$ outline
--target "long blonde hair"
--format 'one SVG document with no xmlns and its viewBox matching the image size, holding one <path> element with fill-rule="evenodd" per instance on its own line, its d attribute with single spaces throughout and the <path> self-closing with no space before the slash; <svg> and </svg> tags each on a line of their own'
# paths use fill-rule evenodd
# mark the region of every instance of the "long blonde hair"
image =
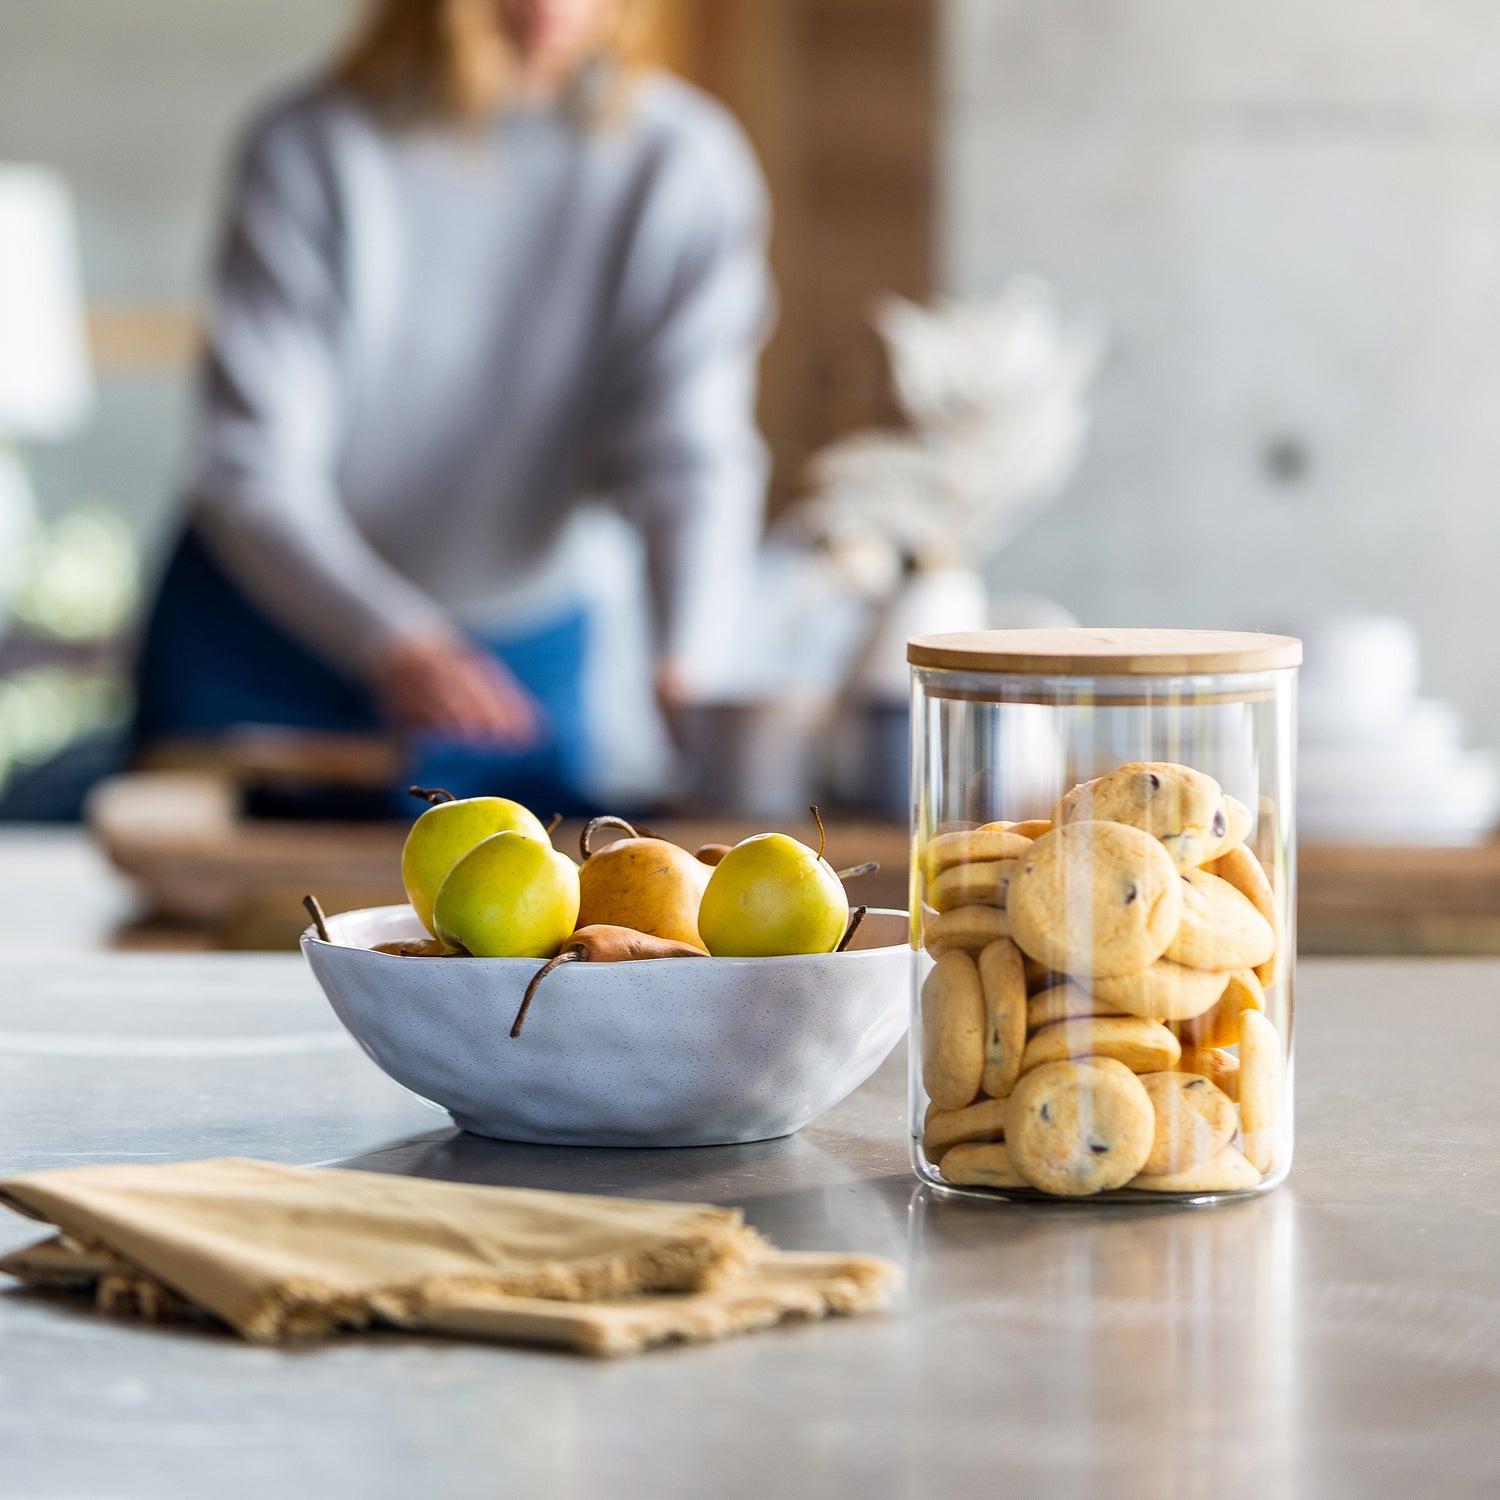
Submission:
<svg viewBox="0 0 1500 1500">
<path fill-rule="evenodd" d="M 505 102 L 518 69 L 515 53 L 495 17 L 493 0 L 373 0 L 368 16 L 334 69 L 335 80 L 363 98 L 375 111 L 400 122 L 464 126 L 478 124 Z M 601 42 L 602 51 L 622 65 L 615 70 L 621 83 L 635 72 L 649 48 L 657 20 L 653 0 L 620 0 L 616 20 Z M 596 117 L 619 102 L 618 87 L 607 98 L 591 101 Z"/>
</svg>

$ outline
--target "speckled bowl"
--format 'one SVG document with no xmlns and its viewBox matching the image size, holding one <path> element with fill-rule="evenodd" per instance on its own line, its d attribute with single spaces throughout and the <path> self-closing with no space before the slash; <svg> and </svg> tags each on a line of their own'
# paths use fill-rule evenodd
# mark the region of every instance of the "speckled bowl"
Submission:
<svg viewBox="0 0 1500 1500">
<path fill-rule="evenodd" d="M 329 920 L 329 943 L 305 932 L 301 946 L 342 1024 L 383 1071 L 473 1133 L 521 1142 L 610 1147 L 693 1146 L 746 1142 L 789 1134 L 846 1097 L 876 1070 L 905 1032 L 909 1007 L 910 955 L 906 913 L 870 912 L 848 953 L 756 959 L 697 958 L 563 966 L 541 988 L 518 1040 L 507 1035 L 527 983 L 540 965 L 520 959 L 412 959 L 372 952 L 374 944 L 426 936 L 410 906 L 350 911 Z"/>
</svg>

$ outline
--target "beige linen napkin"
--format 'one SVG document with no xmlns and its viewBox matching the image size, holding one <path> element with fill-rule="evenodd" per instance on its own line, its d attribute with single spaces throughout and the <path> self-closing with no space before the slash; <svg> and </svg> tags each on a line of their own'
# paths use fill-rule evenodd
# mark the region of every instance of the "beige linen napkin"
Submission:
<svg viewBox="0 0 1500 1500">
<path fill-rule="evenodd" d="M 252 1340 L 275 1341 L 382 1323 L 415 1330 L 557 1345 L 601 1354 L 630 1352 L 671 1339 L 708 1339 L 767 1326 L 785 1318 L 857 1312 L 884 1305 L 896 1280 L 889 1263 L 866 1257 L 782 1255 L 744 1225 L 738 1210 L 507 1188 L 476 1187 L 380 1174 L 295 1168 L 232 1159 L 165 1166 L 92 1167 L 45 1172 L 0 1183 L 0 1203 L 56 1226 L 61 1235 L 0 1260 L 0 1270 L 34 1286 L 92 1293 L 103 1308 L 155 1317 L 213 1315 Z"/>
</svg>

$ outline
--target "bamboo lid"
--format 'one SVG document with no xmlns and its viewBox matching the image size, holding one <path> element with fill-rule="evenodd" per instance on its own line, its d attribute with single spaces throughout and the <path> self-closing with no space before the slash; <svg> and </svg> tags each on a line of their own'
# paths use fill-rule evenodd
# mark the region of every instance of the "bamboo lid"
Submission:
<svg viewBox="0 0 1500 1500">
<path fill-rule="evenodd" d="M 983 631 L 919 636 L 908 641 L 908 661 L 912 666 L 953 670 L 1050 676 L 1168 676 L 1258 672 L 1297 667 L 1302 661 L 1302 642 L 1295 637 L 1247 632 L 1157 629 L 1088 629 L 1080 628 Z"/>
</svg>

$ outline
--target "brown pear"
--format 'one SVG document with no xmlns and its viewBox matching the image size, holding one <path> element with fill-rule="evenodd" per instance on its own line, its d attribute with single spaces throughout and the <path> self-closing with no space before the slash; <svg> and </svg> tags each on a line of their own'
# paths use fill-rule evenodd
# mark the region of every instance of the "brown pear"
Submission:
<svg viewBox="0 0 1500 1500">
<path fill-rule="evenodd" d="M 581 904 L 576 926 L 604 925 L 620 927 L 705 949 L 696 923 L 700 902 L 713 870 L 684 849 L 665 840 L 648 837 L 628 837 L 589 854 L 580 872 Z"/>
</svg>

